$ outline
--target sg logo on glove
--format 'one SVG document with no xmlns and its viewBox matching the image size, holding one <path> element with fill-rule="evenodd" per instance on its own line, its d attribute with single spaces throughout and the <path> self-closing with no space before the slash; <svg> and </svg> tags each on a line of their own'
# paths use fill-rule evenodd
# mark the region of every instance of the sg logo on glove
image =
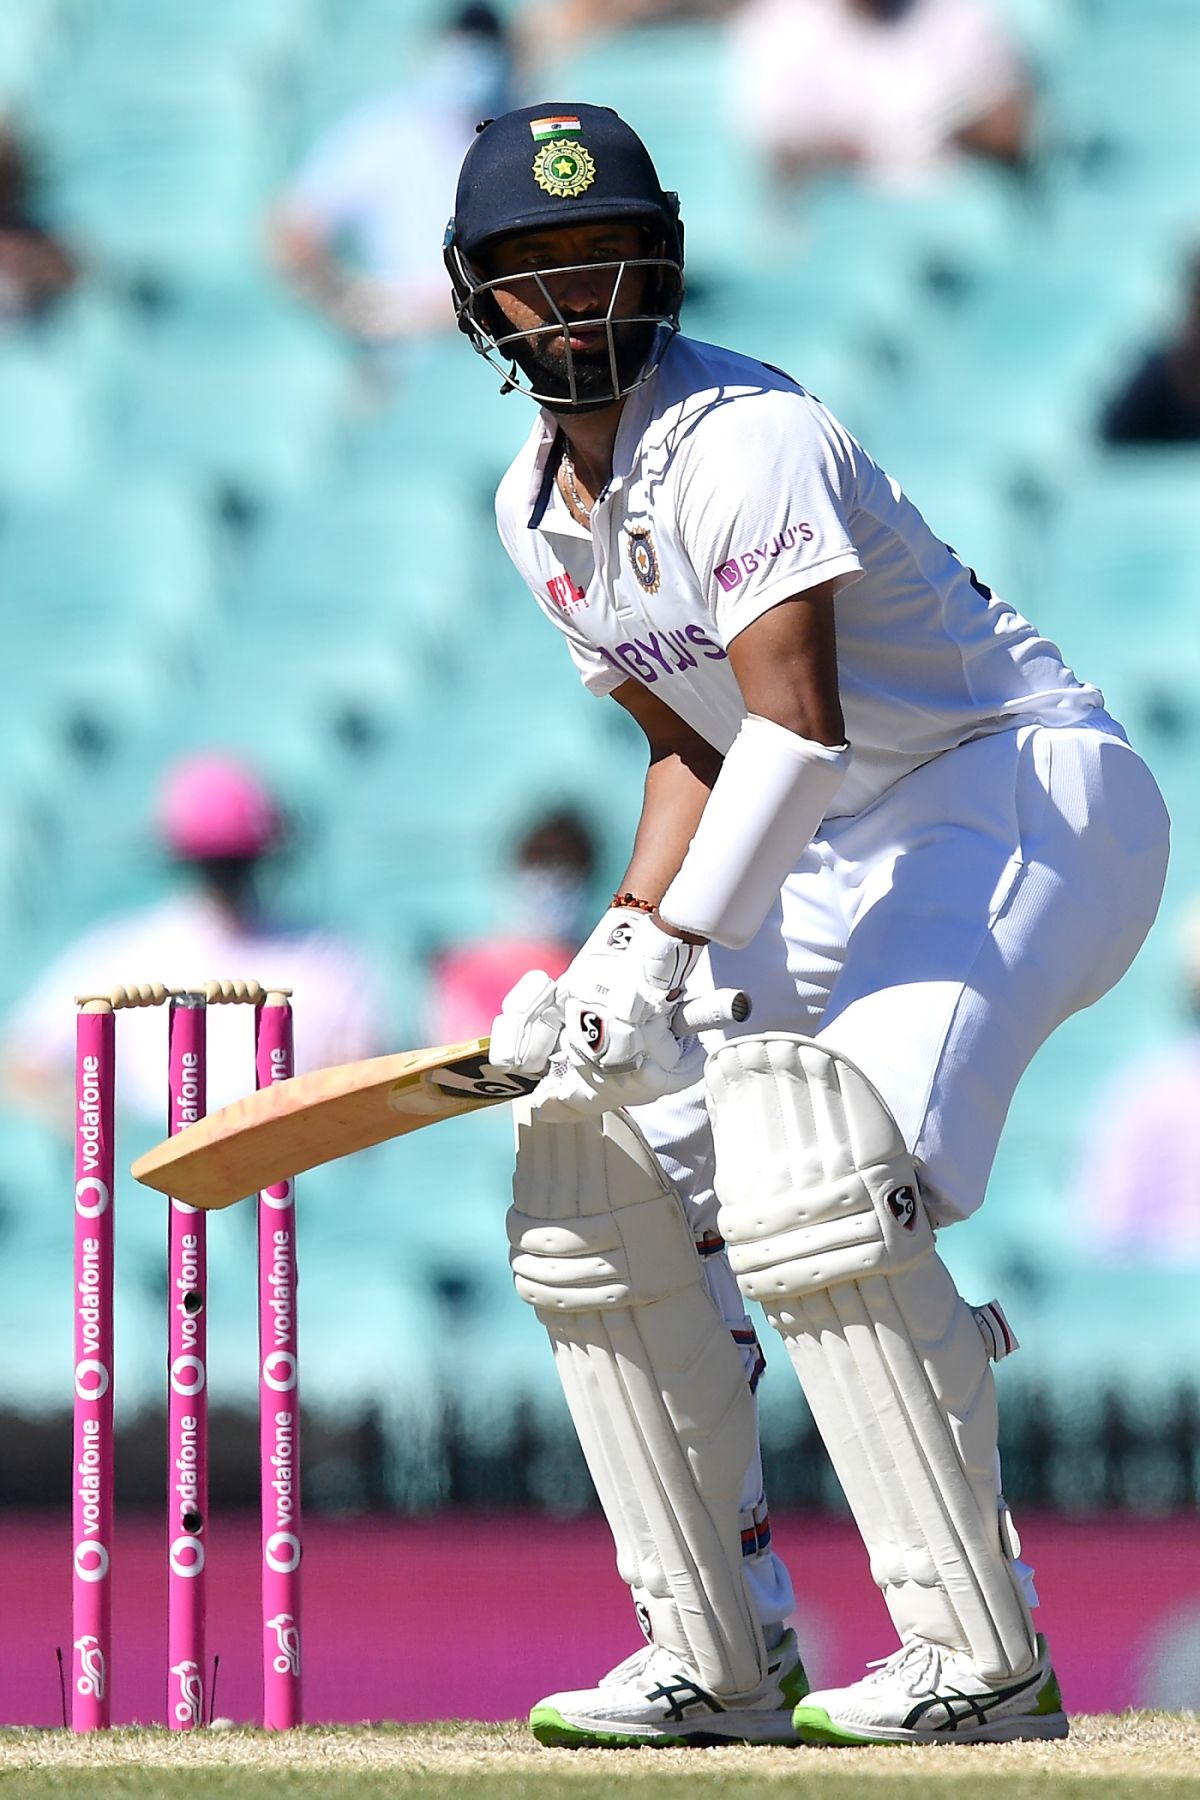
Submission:
<svg viewBox="0 0 1200 1800">
<path fill-rule="evenodd" d="M 591 1054 L 598 1055 L 604 1050 L 607 1034 L 607 1018 L 605 1014 L 592 1010 L 584 1009 L 579 1012 L 578 1018 L 579 1030 L 584 1043 Z"/>
<path fill-rule="evenodd" d="M 632 922 L 626 919 L 615 925 L 608 935 L 607 942 L 610 947 L 620 951 L 628 950 L 633 940 L 633 927 Z"/>
</svg>

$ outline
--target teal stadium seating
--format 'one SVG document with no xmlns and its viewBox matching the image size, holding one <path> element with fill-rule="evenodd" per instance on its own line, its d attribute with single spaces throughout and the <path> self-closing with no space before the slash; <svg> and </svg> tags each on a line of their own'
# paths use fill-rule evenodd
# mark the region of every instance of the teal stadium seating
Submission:
<svg viewBox="0 0 1200 1800">
<path fill-rule="evenodd" d="M 6 108 L 21 104 L 36 83 L 40 66 L 52 53 L 57 31 L 58 0 L 21 0 L 20 4 L 7 5 L 0 13 L 0 102 Z"/>
<path fill-rule="evenodd" d="M 85 392 L 69 370 L 60 366 L 37 344 L 0 339 L 0 411 L 5 427 L 0 439 L 0 494 L 15 501 L 34 501 L 60 496 L 79 486 L 94 466 L 97 453 L 95 425 Z"/>
<path fill-rule="evenodd" d="M 232 492 L 251 507 L 310 488 L 332 446 L 349 379 L 344 359 L 330 338 L 281 304 L 250 310 L 238 321 L 200 306 L 170 316 L 131 351 L 114 399 L 111 437 L 116 455 L 131 469 L 154 468 L 170 471 L 204 491 Z"/>
</svg>

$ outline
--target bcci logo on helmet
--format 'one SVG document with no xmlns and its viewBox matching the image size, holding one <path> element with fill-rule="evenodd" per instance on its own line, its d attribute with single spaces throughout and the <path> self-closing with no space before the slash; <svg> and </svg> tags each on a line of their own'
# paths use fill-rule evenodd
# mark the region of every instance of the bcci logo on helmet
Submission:
<svg viewBox="0 0 1200 1800">
<path fill-rule="evenodd" d="M 596 177 L 596 163 L 590 152 L 583 144 L 568 138 L 555 138 L 539 147 L 533 159 L 532 173 L 539 187 L 552 196 L 559 198 L 577 197 L 591 187 Z"/>
</svg>

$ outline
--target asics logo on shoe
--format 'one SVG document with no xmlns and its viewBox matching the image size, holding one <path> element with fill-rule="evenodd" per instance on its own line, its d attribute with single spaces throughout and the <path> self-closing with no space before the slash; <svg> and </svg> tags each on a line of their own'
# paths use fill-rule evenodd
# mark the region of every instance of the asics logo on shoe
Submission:
<svg viewBox="0 0 1200 1800">
<path fill-rule="evenodd" d="M 649 1702 L 662 1701 L 666 1703 L 667 1709 L 663 1715 L 664 1722 L 679 1722 L 686 1718 L 689 1712 L 701 1709 L 715 1713 L 724 1711 L 719 1702 L 693 1682 L 682 1679 L 674 1683 L 663 1683 L 648 1692 L 646 1697 Z"/>
<path fill-rule="evenodd" d="M 1033 1674 L 1007 1687 L 983 1694 L 969 1695 L 952 1688 L 946 1693 L 932 1695 L 918 1703 L 902 1721 L 904 1728 L 911 1729 L 919 1727 L 950 1732 L 956 1731 L 961 1723 L 985 1724 L 989 1714 L 999 1706 L 1029 1692 L 1044 1676 L 1044 1671 L 1036 1670 Z M 944 1709 L 941 1717 L 928 1716 L 937 1708 Z"/>
</svg>

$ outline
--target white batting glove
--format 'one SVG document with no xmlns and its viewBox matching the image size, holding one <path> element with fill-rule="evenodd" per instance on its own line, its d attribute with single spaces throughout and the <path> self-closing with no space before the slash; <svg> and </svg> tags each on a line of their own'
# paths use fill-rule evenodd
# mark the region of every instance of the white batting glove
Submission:
<svg viewBox="0 0 1200 1800">
<path fill-rule="evenodd" d="M 608 1072 L 586 1063 L 577 1063 L 564 1051 L 555 1054 L 535 1094 L 535 1102 L 544 1110 L 543 1116 L 553 1120 L 560 1105 L 569 1116 L 590 1115 L 629 1106 L 637 1106 L 692 1085 L 701 1079 L 707 1052 L 694 1035 L 675 1042 L 677 1052 L 671 1068 L 647 1053 L 638 1068 Z"/>
<path fill-rule="evenodd" d="M 529 1076 L 542 1076 L 559 1041 L 564 1016 L 554 981 L 543 970 L 526 972 L 504 998 L 501 1011 L 492 1024 L 488 1060 L 494 1067 Z"/>
<path fill-rule="evenodd" d="M 561 1046 L 571 1064 L 597 1092 L 602 1086 L 613 1096 L 605 1105 L 636 1104 L 686 1086 L 694 1079 L 695 1044 L 675 1038 L 670 1020 L 700 949 L 663 930 L 647 914 L 614 907 L 602 919 L 557 985 L 564 1018 Z M 631 1078 L 617 1084 L 615 1076 Z"/>
</svg>

